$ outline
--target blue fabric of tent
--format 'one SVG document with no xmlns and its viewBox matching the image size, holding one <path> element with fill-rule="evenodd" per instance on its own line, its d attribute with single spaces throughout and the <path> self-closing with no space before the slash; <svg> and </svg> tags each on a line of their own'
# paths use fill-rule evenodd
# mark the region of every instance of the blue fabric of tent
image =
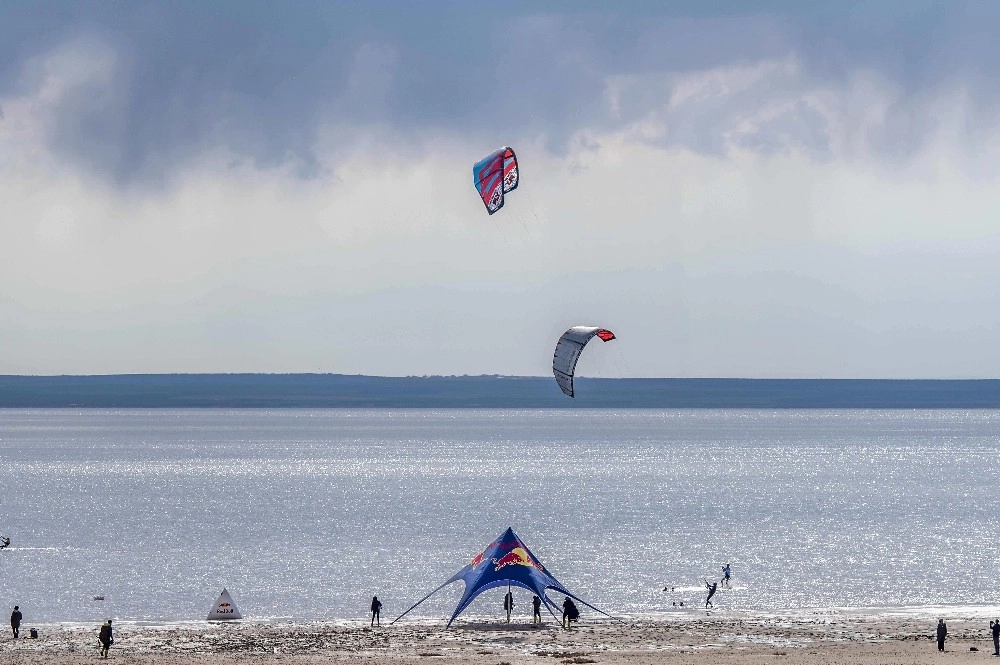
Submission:
<svg viewBox="0 0 1000 665">
<path fill-rule="evenodd" d="M 447 585 L 459 581 L 465 581 L 465 591 L 448 622 L 447 627 L 483 592 L 496 587 L 509 586 L 521 587 L 538 595 L 553 616 L 558 608 L 546 594 L 549 589 L 569 597 L 606 616 L 611 616 L 581 599 L 565 588 L 530 551 L 509 526 L 503 533 L 454 575 L 392 621 L 393 624 Z"/>
</svg>

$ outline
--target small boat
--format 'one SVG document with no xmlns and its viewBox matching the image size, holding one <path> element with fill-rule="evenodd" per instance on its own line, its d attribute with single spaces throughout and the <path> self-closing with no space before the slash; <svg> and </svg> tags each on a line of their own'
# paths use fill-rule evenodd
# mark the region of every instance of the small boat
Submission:
<svg viewBox="0 0 1000 665">
<path fill-rule="evenodd" d="M 93 599 L 95 601 L 104 601 L 105 599 L 106 598 L 102 595 L 97 595 L 99 596 L 94 596 Z"/>
</svg>

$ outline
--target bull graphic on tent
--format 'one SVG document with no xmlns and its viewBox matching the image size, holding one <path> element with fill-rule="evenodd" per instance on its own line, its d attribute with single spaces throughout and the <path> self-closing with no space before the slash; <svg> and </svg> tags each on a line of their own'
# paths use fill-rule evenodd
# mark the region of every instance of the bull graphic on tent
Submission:
<svg viewBox="0 0 1000 665">
<path fill-rule="evenodd" d="M 447 624 L 448 627 L 472 602 L 478 595 L 490 589 L 505 586 L 517 586 L 532 592 L 540 598 L 554 617 L 558 607 L 546 594 L 550 589 L 569 597 L 606 616 L 611 616 L 575 595 L 567 589 L 553 576 L 509 526 L 503 533 L 450 578 L 393 620 L 393 624 L 446 586 L 454 582 L 461 581 L 465 582 L 465 591 Z"/>
</svg>

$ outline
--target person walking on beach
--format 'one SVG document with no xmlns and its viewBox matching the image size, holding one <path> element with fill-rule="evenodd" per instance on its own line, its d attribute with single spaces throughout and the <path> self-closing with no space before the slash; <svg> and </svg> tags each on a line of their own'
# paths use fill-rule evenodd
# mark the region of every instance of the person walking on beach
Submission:
<svg viewBox="0 0 1000 665">
<path fill-rule="evenodd" d="M 372 615 L 371 626 L 380 625 L 380 611 L 382 604 L 377 597 L 378 596 L 373 596 L 370 607 Z"/>
<path fill-rule="evenodd" d="M 109 649 L 114 642 L 112 627 L 112 620 L 109 619 L 105 621 L 100 630 L 98 639 L 102 646 L 100 651 L 102 658 L 108 659 Z"/>
<path fill-rule="evenodd" d="M 14 639 L 19 638 L 19 630 L 22 619 L 22 614 L 19 609 L 19 606 L 15 606 L 10 617 L 10 623 L 12 630 Z"/>
<path fill-rule="evenodd" d="M 711 603 L 711 599 L 717 591 L 718 584 L 714 582 L 710 583 L 706 581 L 706 587 L 708 590 L 708 594 L 705 605 L 706 608 L 715 606 Z"/>
<path fill-rule="evenodd" d="M 564 600 L 563 607 L 563 613 L 562 622 L 564 627 L 571 628 L 572 622 L 577 621 L 579 617 L 579 611 L 572 600 L 568 597 Z"/>
<path fill-rule="evenodd" d="M 514 607 L 514 601 L 512 593 L 509 589 L 504 598 L 504 602 L 503 606 L 506 613 L 506 617 L 507 623 L 510 623 L 511 615 L 512 611 Z"/>
<path fill-rule="evenodd" d="M 533 623 L 541 623 L 542 620 L 540 611 L 541 601 L 538 595 L 534 595 L 532 600 L 533 610 Z"/>
<path fill-rule="evenodd" d="M 936 631 L 938 650 L 940 651 L 944 651 L 944 646 L 947 633 L 947 626 L 942 617 L 939 621 L 937 625 Z"/>
<path fill-rule="evenodd" d="M 993 654 L 996 656 L 1000 656 L 1000 617 L 990 624 L 995 653 Z"/>
</svg>

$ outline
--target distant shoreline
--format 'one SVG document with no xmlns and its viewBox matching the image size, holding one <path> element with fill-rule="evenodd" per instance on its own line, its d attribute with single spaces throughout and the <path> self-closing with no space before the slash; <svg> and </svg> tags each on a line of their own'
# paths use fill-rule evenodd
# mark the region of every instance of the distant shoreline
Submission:
<svg viewBox="0 0 1000 665">
<path fill-rule="evenodd" d="M 480 376 L 383 377 L 333 374 L 125 374 L 121 375 L 0 376 L 0 408 L 498 408 L 613 408 L 705 409 L 718 408 L 789 409 L 1000 409 L 1000 380 L 896 379 L 616 379 L 576 377 L 576 399 L 561 394 L 552 377 Z"/>
</svg>

